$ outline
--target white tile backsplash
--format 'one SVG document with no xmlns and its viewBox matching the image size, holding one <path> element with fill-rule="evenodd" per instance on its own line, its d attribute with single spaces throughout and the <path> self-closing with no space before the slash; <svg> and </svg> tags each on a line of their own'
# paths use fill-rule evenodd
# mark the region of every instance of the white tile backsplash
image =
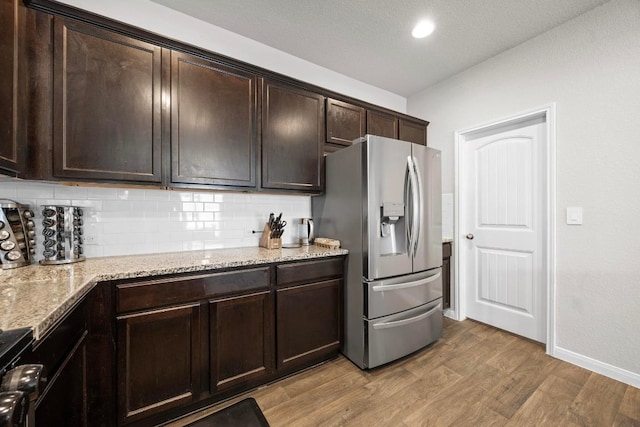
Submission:
<svg viewBox="0 0 640 427">
<path fill-rule="evenodd" d="M 261 235 L 252 230 L 262 231 L 270 211 L 278 215 L 281 211 L 288 224 L 282 237 L 284 243 L 293 243 L 297 238 L 296 222 L 299 218 L 311 216 L 311 200 L 309 196 L 275 195 L 220 192 L 131 189 L 124 189 L 84 186 L 71 186 L 35 181 L 26 181 L 0 177 L 0 197 L 31 205 L 35 213 L 38 233 L 36 261 L 41 259 L 42 246 L 41 227 L 41 206 L 47 204 L 81 206 L 85 208 L 85 256 L 92 257 L 126 255 L 237 247 L 257 246 Z"/>
</svg>

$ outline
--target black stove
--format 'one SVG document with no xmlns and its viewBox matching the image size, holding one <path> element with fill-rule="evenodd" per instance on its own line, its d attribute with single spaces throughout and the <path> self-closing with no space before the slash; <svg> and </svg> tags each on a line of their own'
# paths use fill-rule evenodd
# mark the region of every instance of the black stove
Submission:
<svg viewBox="0 0 640 427">
<path fill-rule="evenodd" d="M 29 328 L 22 328 L 18 329 L 0 331 L 0 378 L 17 363 L 21 355 L 27 352 L 30 347 L 33 340 L 32 330 Z"/>
</svg>

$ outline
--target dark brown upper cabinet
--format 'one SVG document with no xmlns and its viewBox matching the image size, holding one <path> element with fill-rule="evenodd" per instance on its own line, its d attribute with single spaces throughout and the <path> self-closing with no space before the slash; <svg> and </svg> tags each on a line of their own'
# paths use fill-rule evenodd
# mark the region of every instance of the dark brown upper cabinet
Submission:
<svg viewBox="0 0 640 427">
<path fill-rule="evenodd" d="M 54 96 L 53 173 L 56 178 L 161 183 L 161 48 L 157 46 L 95 27 L 56 17 L 54 23 Z"/>
<path fill-rule="evenodd" d="M 326 104 L 326 142 L 346 146 L 351 145 L 353 140 L 365 135 L 366 123 L 365 108 L 327 97 Z"/>
<path fill-rule="evenodd" d="M 19 154 L 19 110 L 20 105 L 19 100 L 22 96 L 18 67 L 21 62 L 19 57 L 21 52 L 22 40 L 21 24 L 24 8 L 19 0 L 0 0 L 0 125 L 0 173 L 16 176 L 20 173 Z"/>
<path fill-rule="evenodd" d="M 366 133 L 369 134 L 391 138 L 398 138 L 398 119 L 392 115 L 377 111 L 369 110 L 367 112 L 367 128 Z"/>
<path fill-rule="evenodd" d="M 341 149 L 367 133 L 425 144 L 428 122 L 380 107 L 152 33 L 51 0 L 23 0 L 0 0 L 0 94 L 4 102 L 0 104 L 0 173 L 33 179 L 161 185 L 168 187 L 191 187 L 248 191 L 284 191 L 316 194 L 323 191 L 323 153 Z"/>
<path fill-rule="evenodd" d="M 287 189 L 308 192 L 320 192 L 323 186 L 322 165 L 324 138 L 324 97 L 320 94 L 308 91 L 283 83 L 264 80 L 262 92 L 262 187 L 269 189 Z"/>
<path fill-rule="evenodd" d="M 184 53 L 171 52 L 171 183 L 208 184 L 224 186 L 257 187 L 256 164 L 258 143 L 256 75 L 245 72 Z"/>
<path fill-rule="evenodd" d="M 423 122 L 412 121 L 407 119 L 401 118 L 399 121 L 399 134 L 398 139 L 415 143 L 423 145 L 427 145 L 427 137 L 426 128 Z"/>
</svg>

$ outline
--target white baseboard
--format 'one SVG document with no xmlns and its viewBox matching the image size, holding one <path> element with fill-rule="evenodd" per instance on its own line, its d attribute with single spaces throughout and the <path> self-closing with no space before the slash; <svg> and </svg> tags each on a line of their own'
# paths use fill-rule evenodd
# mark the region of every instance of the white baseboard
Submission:
<svg viewBox="0 0 640 427">
<path fill-rule="evenodd" d="M 450 318 L 454 320 L 459 321 L 463 320 L 465 319 L 460 319 L 456 310 L 452 309 L 448 308 L 450 309 L 445 309 L 443 312 L 443 316 Z"/>
<path fill-rule="evenodd" d="M 597 373 L 622 382 L 637 388 L 640 388 L 640 374 L 635 373 L 591 358 L 557 346 L 555 346 L 551 355 L 559 359 L 573 364 Z"/>
</svg>

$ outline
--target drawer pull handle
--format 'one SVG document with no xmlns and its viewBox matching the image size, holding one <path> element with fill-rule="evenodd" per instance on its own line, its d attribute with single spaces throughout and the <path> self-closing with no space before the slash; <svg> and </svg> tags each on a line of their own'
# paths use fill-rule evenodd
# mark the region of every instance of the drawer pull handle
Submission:
<svg viewBox="0 0 640 427">
<path fill-rule="evenodd" d="M 391 285 L 376 285 L 372 287 L 372 290 L 376 292 L 380 292 L 397 290 L 411 287 L 415 287 L 425 285 L 436 280 L 441 277 L 441 272 L 438 272 L 436 275 L 428 277 L 428 278 L 415 281 L 397 284 Z"/>
<path fill-rule="evenodd" d="M 383 329 L 397 327 L 412 323 L 417 322 L 424 319 L 428 317 L 432 314 L 439 308 L 439 304 L 432 309 L 427 312 L 411 318 L 396 321 L 373 324 L 373 329 Z"/>
</svg>

